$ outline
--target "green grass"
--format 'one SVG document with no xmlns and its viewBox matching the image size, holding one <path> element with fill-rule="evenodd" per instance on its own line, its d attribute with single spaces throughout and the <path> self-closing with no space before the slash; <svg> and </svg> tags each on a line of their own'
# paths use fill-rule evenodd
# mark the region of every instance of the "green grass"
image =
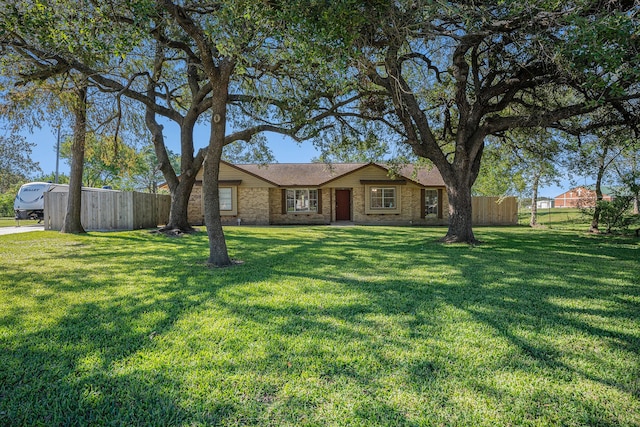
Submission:
<svg viewBox="0 0 640 427">
<path fill-rule="evenodd" d="M 18 224 L 14 217 L 0 217 L 0 227 L 14 227 L 19 224 L 21 226 L 34 225 L 38 224 L 38 220 L 30 220 L 28 219 L 20 220 Z"/>
<path fill-rule="evenodd" d="M 18 223 L 15 219 L 14 217 L 0 217 L 0 227 L 14 227 L 19 224 Z M 38 224 L 38 220 L 30 220 L 26 219 L 24 220 L 20 220 L 19 223 L 20 226 L 33 225 Z"/>
<path fill-rule="evenodd" d="M 0 227 L 7 227 L 11 226 L 12 227 L 16 225 L 16 221 L 15 218 L 11 217 L 0 217 Z M 34 223 L 38 221 L 34 221 L 33 220 Z M 32 222 L 30 220 L 29 223 Z"/>
<path fill-rule="evenodd" d="M 588 230 L 592 218 L 582 210 L 575 208 L 552 208 L 550 209 L 538 209 L 537 214 L 537 220 L 539 225 L 552 228 L 570 230 L 579 230 L 584 231 Z M 525 225 L 529 224 L 531 212 L 524 209 L 519 212 L 518 219 L 519 224 Z"/>
<path fill-rule="evenodd" d="M 225 229 L 231 256 L 245 263 L 229 269 L 206 268 L 208 246 L 205 232 L 181 238 L 167 238 L 144 231 L 69 235 L 42 231 L 0 237 L 0 425 L 100 425 L 419 426 L 558 426 L 640 426 L 640 241 L 633 239 L 545 229 L 511 228 L 477 228 L 476 235 L 485 242 L 478 246 L 436 244 L 444 228 L 338 227 L 232 227 Z"/>
</svg>

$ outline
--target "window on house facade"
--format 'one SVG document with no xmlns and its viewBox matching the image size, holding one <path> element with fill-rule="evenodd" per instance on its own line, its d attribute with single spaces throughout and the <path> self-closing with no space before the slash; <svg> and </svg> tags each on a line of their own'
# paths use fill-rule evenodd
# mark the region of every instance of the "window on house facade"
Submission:
<svg viewBox="0 0 640 427">
<path fill-rule="evenodd" d="M 397 207 L 396 192 L 396 187 L 370 187 L 370 209 L 394 209 Z"/>
<path fill-rule="evenodd" d="M 318 191 L 315 189 L 288 189 L 286 192 L 286 202 L 287 212 L 318 212 Z"/>
<path fill-rule="evenodd" d="M 225 216 L 233 216 L 238 214 L 238 210 L 237 185 L 232 185 L 230 186 L 220 186 L 218 191 L 219 197 L 219 203 L 220 215 Z M 204 202 L 203 204 L 203 210 L 204 208 Z"/>
<path fill-rule="evenodd" d="M 232 187 L 220 187 L 219 190 L 219 207 L 221 211 L 229 211 L 233 210 L 233 203 Z"/>
<path fill-rule="evenodd" d="M 438 217 L 438 190 L 431 190 L 427 189 L 425 192 L 425 217 Z"/>
</svg>

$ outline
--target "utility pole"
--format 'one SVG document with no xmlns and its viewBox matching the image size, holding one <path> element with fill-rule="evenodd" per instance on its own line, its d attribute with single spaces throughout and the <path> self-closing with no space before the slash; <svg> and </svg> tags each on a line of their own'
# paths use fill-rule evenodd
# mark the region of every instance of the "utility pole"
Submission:
<svg viewBox="0 0 640 427">
<path fill-rule="evenodd" d="M 56 155 L 56 162 L 55 179 L 55 183 L 57 184 L 59 180 L 59 165 L 60 145 L 60 124 L 58 124 L 57 129 L 57 134 Z"/>
</svg>

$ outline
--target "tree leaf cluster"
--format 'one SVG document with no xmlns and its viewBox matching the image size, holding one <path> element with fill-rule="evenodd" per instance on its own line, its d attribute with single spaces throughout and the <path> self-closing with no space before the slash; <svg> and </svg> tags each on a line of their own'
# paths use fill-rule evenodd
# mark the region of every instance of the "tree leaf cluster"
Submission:
<svg viewBox="0 0 640 427">
<path fill-rule="evenodd" d="M 17 185 L 25 182 L 36 175 L 41 171 L 39 164 L 31 160 L 30 155 L 35 144 L 28 142 L 23 136 L 11 135 L 5 136 L 0 135 L 0 193 L 5 193 Z"/>
</svg>

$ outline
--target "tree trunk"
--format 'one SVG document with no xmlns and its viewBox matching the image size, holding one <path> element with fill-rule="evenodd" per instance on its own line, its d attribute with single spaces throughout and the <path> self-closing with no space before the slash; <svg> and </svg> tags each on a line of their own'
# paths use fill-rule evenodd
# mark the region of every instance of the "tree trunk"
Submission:
<svg viewBox="0 0 640 427">
<path fill-rule="evenodd" d="M 462 243 L 475 244 L 480 242 L 474 236 L 472 225 L 472 193 L 471 189 L 479 170 L 479 157 L 476 163 L 471 169 L 467 166 L 470 162 L 455 162 L 451 164 L 445 161 L 439 165 L 434 162 L 441 174 L 445 183 L 448 197 L 448 204 L 449 222 L 447 234 L 439 240 L 444 243 Z"/>
<path fill-rule="evenodd" d="M 205 221 L 209 242 L 209 247 L 210 251 L 208 260 L 208 264 L 217 267 L 223 267 L 233 265 L 229 257 L 222 225 L 219 207 L 218 177 L 219 175 L 220 161 L 222 150 L 217 147 L 213 147 L 208 153 L 204 166 L 204 178 L 203 183 L 205 210 Z"/>
<path fill-rule="evenodd" d="M 183 176 L 175 187 L 170 191 L 171 195 L 171 203 L 168 223 L 159 231 L 177 231 L 185 233 L 191 233 L 195 231 L 189 222 L 188 213 L 188 205 L 195 180 L 195 176 L 189 177 Z"/>
<path fill-rule="evenodd" d="M 226 108 L 228 93 L 228 74 L 216 80 L 213 90 L 213 103 L 212 108 L 210 141 L 204 166 L 203 181 L 203 194 L 206 226 L 208 235 L 210 252 L 208 260 L 209 265 L 217 267 L 225 267 L 233 264 L 229 257 L 221 221 L 219 205 L 219 175 L 220 163 L 225 140 L 226 126 Z"/>
<path fill-rule="evenodd" d="M 85 233 L 81 220 L 82 183 L 86 134 L 87 94 L 87 89 L 86 82 L 83 81 L 81 85 L 76 91 L 77 99 L 73 107 L 74 119 L 74 131 L 72 148 L 72 152 L 67 209 L 61 230 L 61 233 L 67 233 L 76 234 Z"/>
<path fill-rule="evenodd" d="M 478 243 L 474 235 L 472 227 L 472 199 L 471 186 L 458 181 L 453 183 L 447 184 L 447 190 L 449 206 L 449 225 L 447 233 L 440 241 L 447 243 L 467 243 L 471 244 Z"/>
<path fill-rule="evenodd" d="M 164 142 L 163 127 L 157 123 L 154 111 L 147 106 L 145 117 L 145 122 L 152 135 L 152 140 L 160 169 L 170 189 L 171 201 L 169 218 L 168 223 L 159 231 L 165 231 L 189 233 L 194 231 L 188 220 L 188 204 L 198 169 L 194 170 L 192 151 L 188 151 L 190 146 L 193 151 L 193 124 L 182 122 L 180 135 L 181 141 L 182 164 L 187 166 L 179 178 L 173 169 Z"/>
<path fill-rule="evenodd" d="M 537 227 L 537 210 L 538 190 L 540 178 L 540 174 L 537 170 L 534 174 L 532 185 L 532 192 L 531 209 L 530 224 L 529 222 L 530 227 Z"/>
<path fill-rule="evenodd" d="M 480 242 L 475 238 L 472 226 L 472 187 L 479 173 L 484 144 L 479 138 L 475 143 L 478 148 L 472 160 L 469 151 L 463 148 L 474 144 L 470 142 L 466 144 L 459 144 L 453 163 L 449 163 L 444 156 L 431 156 L 432 160 L 442 175 L 447 191 L 449 208 L 449 225 L 447 233 L 440 241 L 447 243 L 462 243 L 475 244 Z"/>
<path fill-rule="evenodd" d="M 596 189 L 596 204 L 592 218 L 589 230 L 590 233 L 599 233 L 599 223 L 601 211 L 601 207 L 598 202 L 602 201 L 602 193 L 599 186 L 597 184 Z"/>
<path fill-rule="evenodd" d="M 601 209 L 599 202 L 601 202 L 603 198 L 601 187 L 601 185 L 606 166 L 605 165 L 606 157 L 608 153 L 608 146 L 604 145 L 603 152 L 599 160 L 597 175 L 595 186 L 596 198 L 596 204 L 593 215 L 589 230 L 589 232 L 594 233 L 599 233 L 599 224 Z"/>
</svg>

